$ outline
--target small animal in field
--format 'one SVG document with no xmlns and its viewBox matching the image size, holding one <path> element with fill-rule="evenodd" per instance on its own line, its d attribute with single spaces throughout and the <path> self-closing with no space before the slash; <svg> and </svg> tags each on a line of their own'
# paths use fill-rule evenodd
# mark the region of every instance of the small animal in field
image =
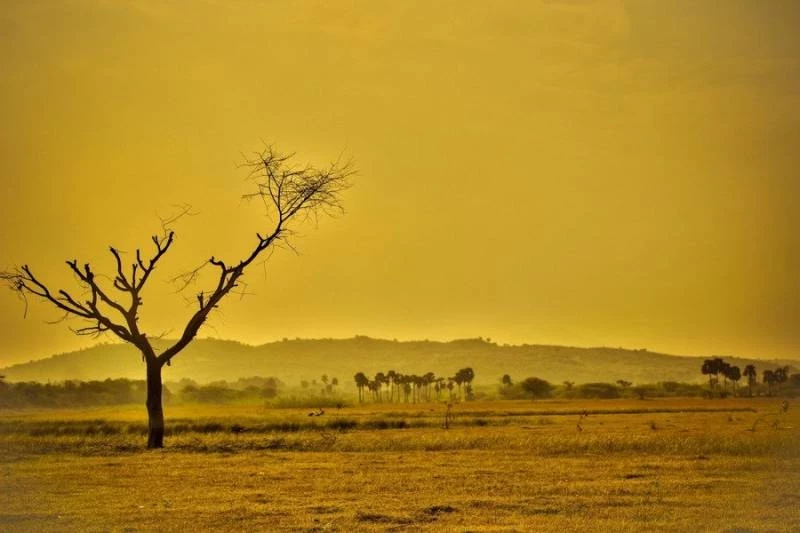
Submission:
<svg viewBox="0 0 800 533">
<path fill-rule="evenodd" d="M 325 412 L 324 411 L 322 408 L 318 408 L 317 410 L 310 412 L 308 414 L 309 417 L 316 416 L 320 416 L 324 415 Z"/>
</svg>

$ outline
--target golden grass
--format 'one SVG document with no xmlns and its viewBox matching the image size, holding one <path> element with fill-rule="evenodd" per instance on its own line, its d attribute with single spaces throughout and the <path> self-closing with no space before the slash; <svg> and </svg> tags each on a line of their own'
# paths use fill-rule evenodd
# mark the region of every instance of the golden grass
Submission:
<svg viewBox="0 0 800 533">
<path fill-rule="evenodd" d="M 284 530 L 329 531 L 393 530 L 500 531 L 797 531 L 800 484 L 800 410 L 793 406 L 783 415 L 774 399 L 690 400 L 562 402 L 492 402 L 458 405 L 454 428 L 441 430 L 442 405 L 362 406 L 316 417 L 315 424 L 338 417 L 364 422 L 401 419 L 425 424 L 405 429 L 357 429 L 337 431 L 318 426 L 288 432 L 274 431 L 233 433 L 227 430 L 236 423 L 246 428 L 281 420 L 309 423 L 305 410 L 266 411 L 257 406 L 171 407 L 167 419 L 215 420 L 223 430 L 207 433 L 188 431 L 169 437 L 165 450 L 145 451 L 140 433 L 32 436 L 28 430 L 61 414 L 66 425 L 101 419 L 107 424 L 139 424 L 144 414 L 128 408 L 72 412 L 5 413 L 0 417 L 3 476 L 0 485 L 0 529 L 10 531 Z M 608 414 L 575 415 L 583 410 Z"/>
</svg>

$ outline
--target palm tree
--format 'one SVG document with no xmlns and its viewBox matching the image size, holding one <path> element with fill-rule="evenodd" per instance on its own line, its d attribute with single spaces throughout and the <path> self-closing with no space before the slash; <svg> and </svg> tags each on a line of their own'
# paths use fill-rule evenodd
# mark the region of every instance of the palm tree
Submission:
<svg viewBox="0 0 800 533">
<path fill-rule="evenodd" d="M 442 377 L 438 377 L 436 380 L 436 398 L 438 402 L 440 400 L 441 392 L 445 390 L 446 387 L 444 383 L 446 379 Z"/>
<path fill-rule="evenodd" d="M 462 375 L 461 377 L 460 372 L 457 372 L 453 377 L 449 378 L 458 388 L 458 397 L 461 398 L 461 389 L 463 382 Z"/>
<path fill-rule="evenodd" d="M 742 376 L 739 366 L 729 366 L 726 370 L 726 378 L 731 380 L 733 387 L 733 393 L 735 397 L 736 391 L 738 382 Z"/>
<path fill-rule="evenodd" d="M 730 371 L 732 367 L 729 363 L 722 361 L 720 364 L 719 370 L 723 377 L 723 393 L 727 396 L 727 388 L 729 376 Z"/>
<path fill-rule="evenodd" d="M 355 382 L 358 389 L 359 403 L 363 402 L 363 389 L 368 386 L 369 380 L 363 372 L 358 372 L 354 377 Z"/>
<path fill-rule="evenodd" d="M 463 375 L 464 373 L 465 382 L 471 384 L 475 377 L 475 373 L 473 369 L 471 367 L 467 367 L 463 369 L 462 368 Z"/>
<path fill-rule="evenodd" d="M 767 385 L 768 389 L 768 395 L 772 396 L 772 385 L 776 382 L 775 375 L 773 371 L 768 369 L 763 371 L 762 375 L 762 379 L 763 383 Z"/>
<path fill-rule="evenodd" d="M 465 373 L 467 378 L 468 392 L 468 396 L 467 394 L 469 400 L 473 399 L 473 389 L 472 384 L 475 378 L 475 374 L 474 370 L 470 367 L 465 369 Z"/>
<path fill-rule="evenodd" d="M 383 372 L 378 372 L 375 376 L 374 381 L 376 385 L 377 397 L 378 401 L 382 401 L 382 392 L 383 384 L 388 382 L 388 378 L 386 376 Z"/>
<path fill-rule="evenodd" d="M 401 373 L 397 372 L 392 380 L 394 387 L 396 391 L 397 402 L 400 403 L 401 399 L 402 386 L 403 382 L 403 376 Z"/>
<path fill-rule="evenodd" d="M 368 385 L 368 389 L 372 392 L 373 396 L 373 400 L 380 402 L 381 400 L 381 391 L 382 383 L 376 379 L 371 381 L 370 381 Z"/>
<path fill-rule="evenodd" d="M 411 383 L 412 381 L 411 376 L 406 375 L 402 377 L 402 386 L 404 395 L 404 399 L 405 403 L 409 403 L 409 397 L 412 392 L 412 388 Z"/>
<path fill-rule="evenodd" d="M 701 372 L 705 375 L 709 375 L 709 387 L 713 395 L 715 384 L 718 384 L 718 376 L 726 363 L 720 357 L 713 357 L 715 358 L 705 360 L 701 368 Z"/>
<path fill-rule="evenodd" d="M 463 401 L 463 391 L 462 384 L 471 384 L 475 376 L 474 371 L 471 367 L 466 367 L 459 370 L 455 375 L 453 379 L 459 387 L 459 395 Z"/>
<path fill-rule="evenodd" d="M 430 385 L 435 382 L 436 378 L 434 372 L 428 372 L 421 377 L 423 382 L 425 393 L 425 401 L 430 401 Z"/>
<path fill-rule="evenodd" d="M 420 392 L 424 384 L 424 381 L 422 377 L 417 375 L 413 375 L 412 377 L 414 389 L 414 403 L 421 401 L 421 397 Z"/>
<path fill-rule="evenodd" d="M 750 364 L 744 368 L 743 374 L 748 380 L 748 395 L 752 397 L 752 385 L 756 382 L 757 376 L 757 372 L 755 366 Z"/>
<path fill-rule="evenodd" d="M 784 366 L 776 369 L 774 372 L 775 383 L 778 383 L 779 389 L 782 388 L 782 384 L 788 381 L 788 375 L 790 367 L 788 366 Z"/>
<path fill-rule="evenodd" d="M 394 401 L 394 394 L 397 376 L 397 372 L 393 370 L 389 370 L 386 374 L 386 377 L 388 381 L 390 390 L 390 403 Z"/>
</svg>

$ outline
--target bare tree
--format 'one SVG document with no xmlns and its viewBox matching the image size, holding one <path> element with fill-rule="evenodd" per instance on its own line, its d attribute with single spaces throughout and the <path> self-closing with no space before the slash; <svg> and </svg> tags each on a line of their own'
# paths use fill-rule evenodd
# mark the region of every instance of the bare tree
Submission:
<svg viewBox="0 0 800 533">
<path fill-rule="evenodd" d="M 126 266 L 120 251 L 113 247 L 108 248 L 116 263 L 116 272 L 109 278 L 96 274 L 89 263 L 80 265 L 77 260 L 67 260 L 66 264 L 80 286 L 80 292 L 54 288 L 35 274 L 32 268 L 26 265 L 0 273 L 0 277 L 27 302 L 29 296 L 48 302 L 64 313 L 66 318 L 78 318 L 84 325 L 73 330 L 77 335 L 99 335 L 108 331 L 139 349 L 146 366 L 147 390 L 146 404 L 149 424 L 147 448 L 163 448 L 164 420 L 162 404 L 162 369 L 194 339 L 212 311 L 217 308 L 226 296 L 236 289 L 248 268 L 281 244 L 291 247 L 288 241 L 298 223 L 341 211 L 340 198 L 354 172 L 352 165 L 338 161 L 322 169 L 309 166 L 299 167 L 292 163 L 293 154 L 284 155 L 268 147 L 246 159 L 244 165 L 256 190 L 244 198 L 262 201 L 270 221 L 266 232 L 256 233 L 255 244 L 240 258 L 229 262 L 212 256 L 199 268 L 182 277 L 185 286 L 196 280 L 200 270 L 206 267 L 212 269 L 215 283 L 196 294 L 196 309 L 185 325 L 179 338 L 161 353 L 156 353 L 147 335 L 139 328 L 139 312 L 144 302 L 142 293 L 153 272 L 173 245 L 176 235 L 166 224 L 162 235 L 152 237 L 153 246 L 149 254 L 141 249 L 136 250 L 134 261 Z"/>
</svg>

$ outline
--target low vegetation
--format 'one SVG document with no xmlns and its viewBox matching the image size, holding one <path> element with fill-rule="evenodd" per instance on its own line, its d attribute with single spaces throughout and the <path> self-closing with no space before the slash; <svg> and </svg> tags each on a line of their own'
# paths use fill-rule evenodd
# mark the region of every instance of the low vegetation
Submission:
<svg viewBox="0 0 800 533">
<path fill-rule="evenodd" d="M 44 383 L 30 382 L 8 383 L 0 375 L 0 408 L 55 407 L 79 407 L 103 405 L 118 405 L 145 402 L 147 387 L 145 380 L 111 379 L 84 382 L 70 380 L 60 383 Z M 276 398 L 284 384 L 276 378 L 253 377 L 240 379 L 232 383 L 221 381 L 201 385 L 191 380 L 186 380 L 166 386 L 161 393 L 165 404 L 181 403 L 220 404 L 227 403 L 255 403 Z"/>
<path fill-rule="evenodd" d="M 189 379 L 166 383 L 162 392 L 165 405 L 190 404 L 248 404 L 282 408 L 339 407 L 365 401 L 384 403 L 421 403 L 435 401 L 456 401 L 504 399 L 598 399 L 637 398 L 641 400 L 672 397 L 719 398 L 752 396 L 795 397 L 800 395 L 800 373 L 789 374 L 788 367 L 779 371 L 764 371 L 768 381 L 758 382 L 755 366 L 749 365 L 743 375 L 749 379 L 748 386 L 728 391 L 712 377 L 710 385 L 666 381 L 650 384 L 637 384 L 621 379 L 614 383 L 594 382 L 577 384 L 571 381 L 555 384 L 535 376 L 516 381 L 508 374 L 503 375 L 498 386 L 473 385 L 475 373 L 471 367 L 464 367 L 449 378 L 437 377 L 432 371 L 421 375 L 400 373 L 393 370 L 378 373 L 371 379 L 361 372 L 354 375 L 354 387 L 343 387 L 338 378 L 323 374 L 319 380 L 301 380 L 298 386 L 291 386 L 274 377 L 251 377 L 229 382 L 223 380 L 202 384 Z M 69 380 L 57 383 L 7 382 L 0 375 L 0 408 L 81 407 L 143 403 L 146 395 L 145 380 L 113 379 L 86 381 Z M 779 375 L 778 381 L 770 382 L 770 375 Z"/>
</svg>

